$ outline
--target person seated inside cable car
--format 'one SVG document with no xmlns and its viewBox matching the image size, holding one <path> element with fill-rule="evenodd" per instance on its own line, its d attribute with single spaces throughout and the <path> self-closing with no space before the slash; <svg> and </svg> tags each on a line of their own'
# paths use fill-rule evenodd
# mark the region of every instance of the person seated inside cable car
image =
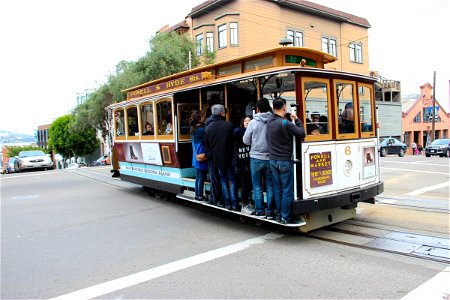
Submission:
<svg viewBox="0 0 450 300">
<path fill-rule="evenodd" d="M 151 124 L 147 122 L 145 125 L 145 130 L 143 134 L 144 136 L 153 135 L 154 135 L 154 131 Z"/>
<path fill-rule="evenodd" d="M 320 129 L 318 125 L 314 124 L 311 124 L 307 125 L 307 134 L 310 135 L 320 135 Z"/>
</svg>

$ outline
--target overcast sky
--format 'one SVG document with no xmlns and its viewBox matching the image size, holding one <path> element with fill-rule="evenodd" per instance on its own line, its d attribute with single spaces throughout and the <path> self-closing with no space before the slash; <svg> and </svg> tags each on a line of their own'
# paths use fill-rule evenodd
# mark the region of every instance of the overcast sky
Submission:
<svg viewBox="0 0 450 300">
<path fill-rule="evenodd" d="M 56 118 L 69 112 L 76 103 L 75 93 L 86 88 L 95 87 L 105 82 L 108 74 L 113 72 L 116 64 L 122 60 L 135 61 L 148 50 L 148 41 L 155 32 L 166 24 L 172 25 L 184 19 L 193 7 L 203 2 L 202 0 L 168 0 L 162 1 L 138 0 L 119 1 L 91 0 L 66 1 L 46 0 L 23 0 L 19 1 L 3 1 L 0 5 L 0 31 L 2 45 L 0 49 L 1 69 L 1 104 L 0 129 L 16 132 L 32 134 L 38 125 L 50 123 Z M 437 72 L 437 98 L 448 112 L 449 94 L 450 64 L 448 60 L 449 0 L 408 1 L 392 0 L 347 0 L 343 1 L 327 0 L 315 0 L 315 2 L 365 18 L 370 22 L 369 39 L 370 69 L 378 71 L 383 77 L 402 81 L 402 94 L 420 93 L 420 86 L 428 82 L 433 84 L 433 71 Z"/>
</svg>

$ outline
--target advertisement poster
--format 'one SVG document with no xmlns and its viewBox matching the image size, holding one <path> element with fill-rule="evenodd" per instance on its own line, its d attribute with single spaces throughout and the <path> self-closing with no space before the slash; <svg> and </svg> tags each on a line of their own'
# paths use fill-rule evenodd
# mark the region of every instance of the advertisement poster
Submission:
<svg viewBox="0 0 450 300">
<path fill-rule="evenodd" d="M 142 143 L 141 145 L 143 157 L 144 162 L 150 164 L 158 165 L 162 165 L 162 161 L 160 149 L 158 143 Z"/>
<path fill-rule="evenodd" d="M 309 155 L 310 161 L 310 187 L 319 187 L 333 184 L 332 175 L 332 167 L 331 152 L 324 152 L 320 153 L 312 153 Z"/>
<path fill-rule="evenodd" d="M 363 150 L 363 158 L 362 156 L 363 162 L 363 177 L 364 179 L 376 176 L 375 159 L 375 147 L 364 147 Z"/>
<path fill-rule="evenodd" d="M 144 162 L 144 161 L 140 143 L 123 143 L 123 151 L 125 155 L 125 160 L 129 162 Z"/>
</svg>

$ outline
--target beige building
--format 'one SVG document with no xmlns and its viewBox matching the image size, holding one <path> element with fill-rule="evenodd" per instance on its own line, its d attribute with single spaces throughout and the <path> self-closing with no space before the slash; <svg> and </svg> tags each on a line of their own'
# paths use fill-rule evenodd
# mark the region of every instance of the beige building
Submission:
<svg viewBox="0 0 450 300">
<path fill-rule="evenodd" d="M 172 27 L 166 26 L 159 31 L 175 31 L 182 33 L 189 34 L 197 44 L 197 54 L 201 56 L 207 51 L 214 51 L 216 55 L 216 63 L 227 60 L 276 47 L 283 38 L 289 38 L 294 45 L 323 51 L 337 57 L 337 61 L 326 66 L 328 68 L 369 75 L 368 30 L 370 25 L 366 19 L 307 1 L 293 0 L 209 0 L 193 8 L 184 21 Z"/>
</svg>

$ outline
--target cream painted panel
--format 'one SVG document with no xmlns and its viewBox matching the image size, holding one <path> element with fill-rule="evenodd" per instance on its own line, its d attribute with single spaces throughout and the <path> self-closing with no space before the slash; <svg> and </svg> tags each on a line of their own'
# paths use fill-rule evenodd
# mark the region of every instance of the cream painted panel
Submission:
<svg viewBox="0 0 450 300">
<path fill-rule="evenodd" d="M 336 163 L 336 168 L 335 172 L 337 177 L 337 188 L 338 192 L 348 189 L 354 188 L 359 186 L 360 182 L 361 174 L 361 162 L 362 162 L 360 150 L 360 142 L 356 141 L 348 140 L 350 141 L 342 141 L 336 142 L 336 153 L 337 159 Z"/>
</svg>

